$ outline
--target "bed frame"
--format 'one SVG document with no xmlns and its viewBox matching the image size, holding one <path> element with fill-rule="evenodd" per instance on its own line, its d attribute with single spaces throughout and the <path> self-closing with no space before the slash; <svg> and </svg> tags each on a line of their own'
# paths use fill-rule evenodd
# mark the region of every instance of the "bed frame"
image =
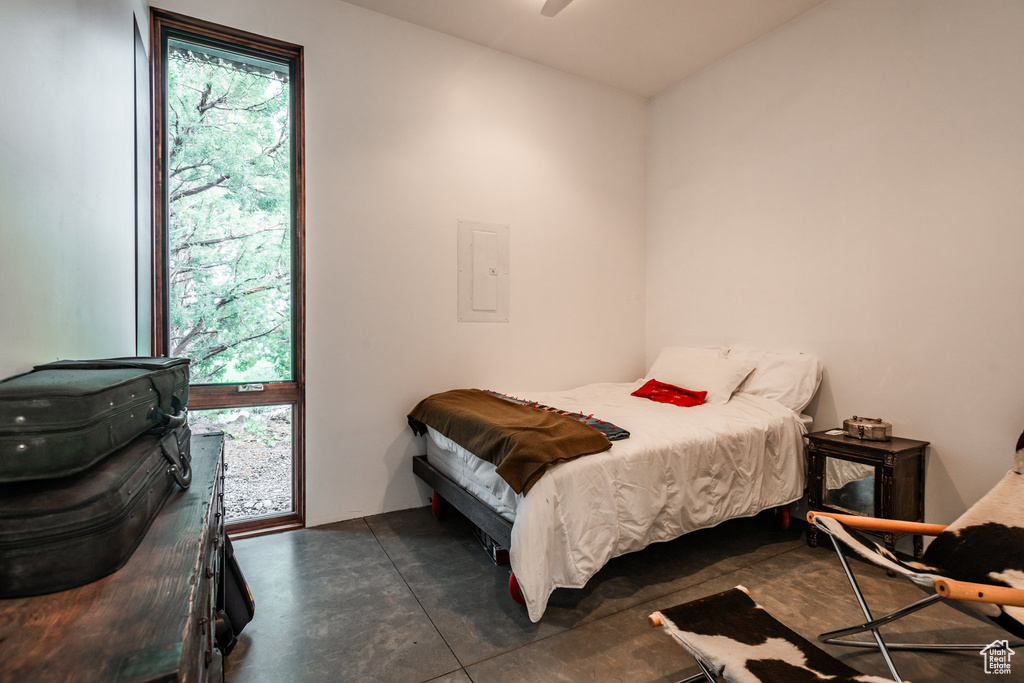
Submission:
<svg viewBox="0 0 1024 683">
<path fill-rule="evenodd" d="M 449 504 L 460 512 L 470 521 L 505 548 L 511 548 L 512 524 L 429 463 L 426 454 L 413 457 L 413 473 L 433 488 L 432 509 L 436 517 L 440 515 L 440 499 Z"/>
<path fill-rule="evenodd" d="M 413 457 L 413 473 L 433 489 L 431 501 L 432 514 L 440 519 L 443 513 L 443 504 L 447 503 L 464 515 L 469 521 L 506 549 L 511 549 L 512 523 L 507 520 L 432 465 L 425 454 Z M 509 594 L 516 603 L 525 605 L 515 574 L 510 571 L 509 584 Z M 788 529 L 790 525 L 790 510 L 788 504 L 776 508 L 780 530 Z"/>
<path fill-rule="evenodd" d="M 413 473 L 434 489 L 430 504 L 435 517 L 440 519 L 443 513 L 443 504 L 449 504 L 465 516 L 468 520 L 499 545 L 506 549 L 511 549 L 511 540 L 512 524 L 458 484 L 430 464 L 425 454 L 413 457 Z M 526 601 L 522 594 L 514 572 L 510 571 L 508 586 L 509 595 L 516 604 L 525 605 Z"/>
</svg>

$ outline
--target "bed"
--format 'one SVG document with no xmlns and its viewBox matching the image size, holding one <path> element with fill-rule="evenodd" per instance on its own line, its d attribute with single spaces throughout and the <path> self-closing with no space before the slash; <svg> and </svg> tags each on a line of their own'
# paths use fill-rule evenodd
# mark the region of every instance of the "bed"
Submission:
<svg viewBox="0 0 1024 683">
<path fill-rule="evenodd" d="M 516 492 L 497 474 L 495 465 L 473 454 L 429 424 L 426 429 L 426 455 L 414 458 L 414 472 L 460 511 L 497 542 L 508 548 L 512 567 L 509 592 L 521 594 L 531 621 L 539 621 L 555 588 L 582 588 L 611 558 L 737 517 L 745 517 L 798 500 L 804 494 L 805 474 L 802 439 L 810 419 L 799 414 L 817 391 L 822 369 L 819 360 L 803 354 L 784 354 L 742 347 L 701 349 L 666 347 L 645 378 L 635 382 L 593 384 L 566 391 L 529 393 L 529 400 L 609 421 L 629 431 L 629 438 L 612 442 L 611 449 L 547 467 L 525 494 Z M 631 395 L 652 380 L 690 389 L 709 390 L 704 403 L 687 408 Z"/>
</svg>

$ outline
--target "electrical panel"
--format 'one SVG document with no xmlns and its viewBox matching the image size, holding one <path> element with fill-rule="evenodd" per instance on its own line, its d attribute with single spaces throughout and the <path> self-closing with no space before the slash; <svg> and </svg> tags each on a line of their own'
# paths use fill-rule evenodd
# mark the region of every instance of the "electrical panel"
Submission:
<svg viewBox="0 0 1024 683">
<path fill-rule="evenodd" d="M 458 228 L 458 318 L 460 322 L 509 322 L 509 226 L 459 220 Z"/>
</svg>

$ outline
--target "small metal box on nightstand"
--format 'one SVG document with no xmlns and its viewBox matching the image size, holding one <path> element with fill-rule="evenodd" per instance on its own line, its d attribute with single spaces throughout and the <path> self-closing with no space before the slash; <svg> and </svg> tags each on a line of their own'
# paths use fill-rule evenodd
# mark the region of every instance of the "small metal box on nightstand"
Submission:
<svg viewBox="0 0 1024 683">
<path fill-rule="evenodd" d="M 924 521 L 925 450 L 929 442 L 894 437 L 888 441 L 868 441 L 823 431 L 806 435 L 808 470 L 808 510 L 845 514 L 854 514 L 880 518 L 920 522 Z M 896 538 L 902 534 L 886 533 L 882 535 L 885 546 L 894 551 Z M 923 552 L 923 538 L 919 535 L 913 535 L 914 553 L 918 559 Z M 808 531 L 808 545 L 817 546 L 817 529 L 812 525 Z"/>
</svg>

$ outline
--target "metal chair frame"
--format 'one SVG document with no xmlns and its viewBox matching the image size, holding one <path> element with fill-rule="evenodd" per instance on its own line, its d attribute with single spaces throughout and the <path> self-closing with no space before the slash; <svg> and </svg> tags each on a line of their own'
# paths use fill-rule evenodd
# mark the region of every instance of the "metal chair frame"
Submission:
<svg viewBox="0 0 1024 683">
<path fill-rule="evenodd" d="M 1024 606 L 1024 590 L 944 579 L 935 581 L 935 591 L 921 599 L 877 618 L 873 616 L 845 555 L 840 540 L 829 532 L 833 546 L 863 614 L 867 621 L 861 624 L 824 633 L 818 636 L 818 642 L 851 647 L 879 649 L 895 681 L 905 680 L 899 675 L 889 650 L 946 651 L 978 651 L 990 644 L 902 643 L 886 642 L 879 631 L 881 627 L 945 599 L 955 599 L 1005 605 Z M 911 533 L 935 536 L 944 530 L 946 526 L 819 512 L 808 512 L 808 521 L 813 525 L 816 515 L 836 519 L 847 527 L 879 532 Z M 848 636 L 867 632 L 872 633 L 873 641 L 843 640 Z M 1024 640 L 1009 641 L 1010 648 L 1024 646 Z M 828 534 L 828 529 L 818 528 Z"/>
</svg>

